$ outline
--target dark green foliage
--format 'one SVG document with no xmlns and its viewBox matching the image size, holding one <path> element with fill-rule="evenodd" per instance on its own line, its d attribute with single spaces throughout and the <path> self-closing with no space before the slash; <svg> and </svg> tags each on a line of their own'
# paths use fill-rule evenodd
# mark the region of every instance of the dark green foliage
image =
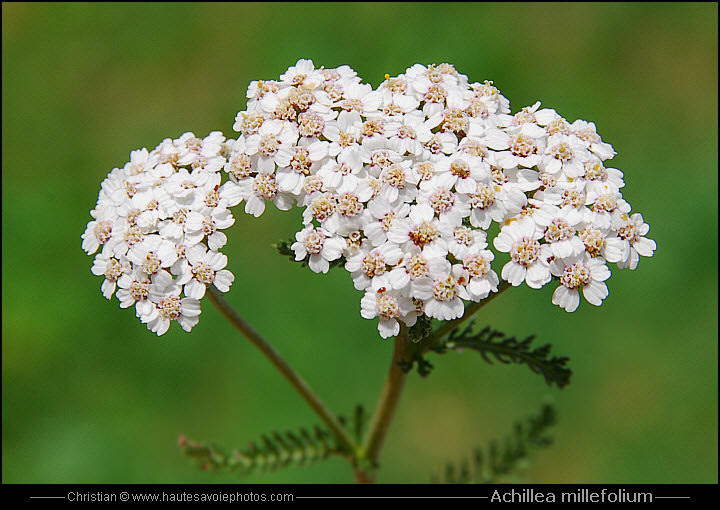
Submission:
<svg viewBox="0 0 720 510">
<path fill-rule="evenodd" d="M 555 408 L 549 403 L 545 403 L 537 416 L 529 416 L 524 424 L 520 421 L 515 422 L 513 432 L 501 442 L 491 441 L 486 449 L 478 448 L 474 450 L 470 459 L 463 459 L 458 466 L 448 462 L 443 478 L 433 475 L 431 482 L 436 483 L 499 483 L 511 481 L 511 477 L 524 467 L 536 451 L 552 444 L 552 437 L 547 434 L 547 429 L 555 423 L 556 419 Z"/>
<path fill-rule="evenodd" d="M 408 329 L 408 335 L 410 340 L 414 343 L 418 343 L 422 341 L 429 336 L 432 331 L 432 319 L 424 315 L 420 315 L 417 319 L 416 323 Z"/>
<path fill-rule="evenodd" d="M 478 333 L 472 333 L 472 322 L 462 330 L 458 328 L 452 330 L 446 338 L 440 341 L 429 349 L 442 355 L 450 350 L 462 351 L 464 349 L 471 349 L 480 353 L 484 360 L 491 364 L 493 363 L 491 357 L 505 364 L 526 364 L 533 372 L 543 376 L 548 385 L 555 384 L 559 389 L 569 384 L 572 371 L 566 366 L 569 361 L 568 357 L 550 356 L 551 345 L 547 344 L 533 349 L 531 344 L 534 339 L 534 334 L 519 342 L 515 337 L 508 337 L 503 333 L 487 326 Z M 406 372 L 412 369 L 416 362 L 418 365 L 418 371 L 422 377 L 427 375 L 433 367 L 420 353 L 415 353 L 412 358 L 404 363 L 402 367 Z"/>
<path fill-rule="evenodd" d="M 425 377 L 431 372 L 435 365 L 432 364 L 423 357 L 422 354 L 413 354 L 413 357 L 409 360 L 405 360 L 398 362 L 398 366 L 401 368 L 404 373 L 409 373 L 412 369 L 416 362 L 417 364 L 417 371 L 421 377 Z"/>
<path fill-rule="evenodd" d="M 268 435 L 262 435 L 259 441 L 250 441 L 245 448 L 239 448 L 228 454 L 226 449 L 212 443 L 203 443 L 188 440 L 184 437 L 180 437 L 179 444 L 184 454 L 192 459 L 201 469 L 214 472 L 219 471 L 230 472 L 245 476 L 255 471 L 270 472 L 295 464 L 299 467 L 312 465 L 319 460 L 324 460 L 332 455 L 347 456 L 352 454 L 341 447 L 329 431 L 317 425 L 311 428 L 302 427 L 297 432 L 285 431 L 284 433 L 274 432 Z M 363 407 L 358 404 L 352 417 L 339 416 L 338 420 L 345 426 L 357 442 L 360 442 L 367 417 Z"/>
<path fill-rule="evenodd" d="M 294 242 L 291 238 L 291 240 L 282 240 L 272 245 L 277 251 L 281 255 L 289 257 L 292 261 L 296 261 L 295 258 L 295 253 L 291 247 Z M 329 262 L 330 269 L 340 266 L 344 265 L 346 261 L 345 257 L 341 256 L 340 258 Z M 296 262 L 300 262 L 303 267 L 308 266 L 309 254 L 306 258 L 301 261 Z"/>
<path fill-rule="evenodd" d="M 225 449 L 214 444 L 206 444 L 181 438 L 180 445 L 185 455 L 193 459 L 200 468 L 207 471 L 218 471 L 235 472 L 243 476 L 247 475 L 256 470 L 272 472 L 294 463 L 300 466 L 313 464 L 317 461 L 328 458 L 331 454 L 342 454 L 341 450 L 330 433 L 321 427 L 316 426 L 310 430 L 302 428 L 297 432 L 274 433 L 261 436 L 260 441 L 250 441 L 246 448 L 234 450 L 230 455 Z"/>
<path fill-rule="evenodd" d="M 294 251 L 290 248 L 294 241 L 290 240 L 286 241 L 282 240 L 272 245 L 278 252 L 281 255 L 291 257 L 292 260 L 294 260 Z"/>
<path fill-rule="evenodd" d="M 358 444 L 362 443 L 365 430 L 365 426 L 369 417 L 366 415 L 366 411 L 361 405 L 357 405 L 351 418 L 348 418 L 342 415 L 337 418 L 350 434 L 355 443 Z"/>
</svg>

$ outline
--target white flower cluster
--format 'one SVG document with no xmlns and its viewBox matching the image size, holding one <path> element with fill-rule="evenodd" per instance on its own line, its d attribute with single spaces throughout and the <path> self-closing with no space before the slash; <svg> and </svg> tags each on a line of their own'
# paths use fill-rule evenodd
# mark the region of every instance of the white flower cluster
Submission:
<svg viewBox="0 0 720 510">
<path fill-rule="evenodd" d="M 226 240 L 220 231 L 234 222 L 227 208 L 245 202 L 244 211 L 258 218 L 270 200 L 280 210 L 303 207 L 303 225 L 292 245 L 296 260 L 305 260 L 313 271 L 325 273 L 342 256 L 356 288 L 365 292 L 361 302 L 361 316 L 378 320 L 381 337 L 397 335 L 401 322 L 411 327 L 420 315 L 447 321 L 463 316 L 466 301 L 480 301 L 498 290 L 499 278 L 491 266 L 495 254 L 488 249 L 487 229 L 495 222 L 502 227 L 492 245 L 511 257 L 499 274 L 511 284 L 539 288 L 557 277 L 552 302 L 571 312 L 579 306 L 579 290 L 591 304 L 600 305 L 607 294 L 608 262 L 635 270 L 639 256 L 653 256 L 655 242 L 644 237 L 650 228 L 622 197 L 623 173 L 605 163 L 615 155 L 613 148 L 602 141 L 593 124 L 580 120 L 570 123 L 554 111 L 535 104 L 511 116 L 509 102 L 491 82 L 471 83 L 450 64 L 413 66 L 375 89 L 364 83 L 350 67 L 316 68 L 311 60 L 300 60 L 276 80 L 253 81 L 247 92 L 247 109 L 237 114 L 233 128 L 241 136 L 228 142 L 217 132 L 200 141 L 189 133 L 175 141 L 167 140 L 153 152 L 137 151 L 123 170 L 115 170 L 105 182 L 82 245 L 91 254 L 104 245 L 92 271 L 107 276 L 102 291 L 109 298 L 117 283 L 121 307 L 136 303 L 138 316 L 160 335 L 174 318 L 187 330 L 196 322 L 205 285 L 212 283 L 225 292 L 233 280 L 219 251 Z M 221 185 L 220 167 L 230 179 Z M 169 308 L 161 299 L 174 298 Z"/>
<path fill-rule="evenodd" d="M 381 337 L 397 335 L 400 321 L 411 327 L 421 313 L 443 321 L 463 316 L 464 300 L 479 301 L 498 289 L 499 277 L 490 267 L 495 255 L 488 248 L 486 229 L 495 221 L 503 227 L 493 243 L 497 250 L 509 253 L 511 260 L 502 268 L 501 277 L 516 286 L 525 281 L 531 288 L 539 288 L 556 276 L 560 282 L 552 301 L 571 312 L 578 307 L 580 289 L 591 304 L 599 305 L 607 295 L 608 262 L 635 269 L 639 255 L 652 256 L 656 243 L 643 237 L 649 229 L 638 213 L 628 217 L 631 208 L 619 193 L 624 184 L 620 170 L 606 167 L 604 162 L 616 154 L 610 145 L 602 141 L 593 124 L 580 120 L 570 124 L 553 110 L 539 108 L 539 103 L 510 116 L 509 101 L 489 82 L 471 84 L 449 64 L 431 66 L 415 65 L 374 89 L 347 66 L 332 69 L 316 68 L 311 60 L 300 60 L 276 80 L 251 82 L 246 110 L 237 114 L 234 129 L 242 134 L 231 148 L 226 170 L 242 189 L 246 213 L 261 215 L 268 200 L 284 211 L 295 203 L 304 208 L 304 225 L 292 247 L 298 260 L 306 260 L 314 272 L 328 272 L 329 262 L 344 256 L 356 288 L 365 291 L 360 307 L 363 318 L 378 318 Z"/>
<path fill-rule="evenodd" d="M 222 231 L 235 223 L 229 208 L 238 204 L 243 200 L 239 188 L 232 181 L 221 185 L 221 170 L 226 162 L 227 145 L 221 132 L 214 132 L 202 140 L 192 133 L 186 133 L 176 140 L 166 139 L 152 152 L 142 149 L 131 152 L 131 160 L 122 168 L 115 168 L 102 183 L 96 207 L 91 212 L 92 218 L 82 236 L 82 247 L 89 255 L 101 250 L 95 257 L 92 273 L 106 277 L 101 288 L 104 296 L 109 299 L 116 294 L 123 309 L 135 305 L 137 317 L 160 336 L 168 330 L 171 321 L 176 321 L 188 332 L 199 320 L 200 300 L 205 294 L 206 286 L 212 284 L 227 293 L 235 277 L 226 269 L 227 257 L 219 251 L 228 240 Z"/>
</svg>

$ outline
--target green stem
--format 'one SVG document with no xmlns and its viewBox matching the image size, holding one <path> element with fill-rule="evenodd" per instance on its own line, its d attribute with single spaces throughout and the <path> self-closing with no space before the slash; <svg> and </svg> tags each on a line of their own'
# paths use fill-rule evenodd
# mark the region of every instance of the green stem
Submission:
<svg viewBox="0 0 720 510">
<path fill-rule="evenodd" d="M 225 299 L 221 292 L 210 284 L 207 289 L 208 298 L 220 312 L 235 328 L 263 353 L 288 381 L 327 426 L 344 449 L 348 452 L 355 452 L 356 446 L 345 429 L 317 395 L 302 378 L 268 342 L 247 323 Z"/>
<path fill-rule="evenodd" d="M 407 329 L 403 324 L 395 342 L 394 351 L 389 372 L 384 385 L 373 419 L 358 457 L 360 461 L 356 469 L 356 480 L 360 483 L 373 483 L 375 479 L 375 469 L 377 468 L 379 455 L 399 402 L 408 375 L 400 367 L 399 362 L 410 359 L 415 352 L 420 354 L 426 352 L 455 328 L 470 318 L 488 303 L 511 286 L 508 282 L 502 281 L 498 287 L 498 292 L 492 294 L 480 302 L 473 303 L 467 307 L 462 317 L 449 322 L 432 332 L 426 340 L 419 344 L 413 344 L 409 342 Z"/>
<path fill-rule="evenodd" d="M 400 332 L 395 339 L 394 351 L 389 372 L 387 377 L 374 415 L 359 457 L 368 467 L 367 471 L 360 467 L 356 469 L 356 477 L 359 483 L 374 483 L 375 471 L 378 464 L 379 455 L 399 402 L 408 375 L 403 372 L 398 363 L 407 358 L 409 344 L 407 328 L 402 324 Z"/>
</svg>

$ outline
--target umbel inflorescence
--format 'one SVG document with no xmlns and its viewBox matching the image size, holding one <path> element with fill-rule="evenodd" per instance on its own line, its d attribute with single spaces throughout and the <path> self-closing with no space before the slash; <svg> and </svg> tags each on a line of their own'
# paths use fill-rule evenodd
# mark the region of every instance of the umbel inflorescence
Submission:
<svg viewBox="0 0 720 510">
<path fill-rule="evenodd" d="M 556 281 L 552 302 L 570 312 L 578 308 L 581 293 L 594 306 L 608 296 L 609 263 L 635 270 L 640 256 L 652 256 L 657 245 L 645 236 L 650 228 L 622 197 L 623 172 L 606 164 L 616 153 L 596 132 L 595 124 L 581 120 L 569 122 L 552 109 L 541 109 L 539 102 L 512 115 L 508 101 L 491 82 L 471 83 L 450 64 L 411 67 L 402 75 L 387 78 L 376 90 L 364 83 L 350 67 L 316 68 L 311 60 L 300 60 L 276 80 L 250 82 L 246 109 L 235 116 L 236 141 L 214 132 L 202 139 L 191 133 L 165 140 L 154 150 L 132 151 L 130 162 L 107 175 L 83 238 L 83 248 L 89 255 L 98 252 L 91 272 L 104 277 L 102 293 L 108 299 L 117 294 L 121 307 L 135 306 L 138 318 L 160 336 L 176 320 L 188 332 L 197 322 L 207 284 L 227 293 L 234 279 L 221 250 L 227 241 L 223 231 L 235 222 L 230 209 L 243 203 L 245 212 L 259 218 L 270 201 L 280 210 L 303 207 L 303 223 L 291 247 L 297 260 L 304 260 L 314 272 L 326 272 L 341 256 L 356 288 L 362 291 L 361 316 L 378 320 L 381 337 L 397 336 L 401 323 L 412 327 L 420 315 L 445 321 L 463 316 L 466 302 L 479 302 L 499 289 L 487 232 L 493 221 L 502 227 L 491 245 L 511 258 L 500 270 L 500 277 L 516 287 L 524 283 L 535 289 Z"/>
</svg>

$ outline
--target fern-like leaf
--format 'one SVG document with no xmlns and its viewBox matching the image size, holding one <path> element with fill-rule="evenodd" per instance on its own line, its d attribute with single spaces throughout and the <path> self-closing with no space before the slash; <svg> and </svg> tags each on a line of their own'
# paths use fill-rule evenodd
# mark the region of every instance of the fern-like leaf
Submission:
<svg viewBox="0 0 720 510">
<path fill-rule="evenodd" d="M 311 428 L 302 427 L 296 431 L 275 432 L 262 435 L 258 441 L 249 441 L 246 447 L 237 449 L 230 453 L 222 447 L 215 444 L 188 440 L 183 435 L 178 439 L 182 452 L 203 470 L 215 472 L 230 472 L 245 476 L 257 471 L 263 472 L 268 471 L 273 472 L 281 468 L 294 464 L 300 467 L 313 465 L 317 461 L 326 459 L 333 455 L 345 456 L 350 454 L 340 445 L 329 431 L 319 426 Z M 362 406 L 358 406 L 350 419 L 339 415 L 338 420 L 355 436 L 358 445 L 361 440 L 363 429 L 367 416 Z"/>
<path fill-rule="evenodd" d="M 416 323 L 408 329 L 408 334 L 409 338 L 413 343 L 417 343 L 421 342 L 431 334 L 432 330 L 432 319 L 424 315 L 419 315 L 417 319 Z"/>
<path fill-rule="evenodd" d="M 275 432 L 270 435 L 262 435 L 259 441 L 250 441 L 245 448 L 237 449 L 230 453 L 218 445 L 191 441 L 181 437 L 179 443 L 184 454 L 192 459 L 203 470 L 215 472 L 232 472 L 245 476 L 257 471 L 268 471 L 273 472 L 294 463 L 300 466 L 311 465 L 319 460 L 323 460 L 334 454 L 342 454 L 343 450 L 333 441 L 328 441 L 329 433 L 320 428 L 316 428 L 312 432 L 303 428 L 297 433 L 289 432 L 281 433 Z"/>
<path fill-rule="evenodd" d="M 486 449 L 478 448 L 474 450 L 470 459 L 463 459 L 459 465 L 448 463 L 445 468 L 444 474 L 442 478 L 436 475 L 431 478 L 432 483 L 499 483 L 512 481 L 511 477 L 516 474 L 532 457 L 539 449 L 547 447 L 552 444 L 552 437 L 547 434 L 547 429 L 555 423 L 556 419 L 555 408 L 549 403 L 545 403 L 537 415 L 528 417 L 525 423 L 518 421 L 514 424 L 513 432 L 501 442 L 491 441 Z"/>
<path fill-rule="evenodd" d="M 534 349 L 532 345 L 534 334 L 519 342 L 515 337 L 508 337 L 503 333 L 487 326 L 479 332 L 472 333 L 472 320 L 469 325 L 461 330 L 457 328 L 451 331 L 447 337 L 436 344 L 430 349 L 437 353 L 442 354 L 451 350 L 460 351 L 464 349 L 471 349 L 477 351 L 487 363 L 493 364 L 493 359 L 505 364 L 525 364 L 535 373 L 542 375 L 548 385 L 554 384 L 561 389 L 569 383 L 572 372 L 567 366 L 569 358 L 565 357 L 550 356 L 551 345 L 547 344 Z M 420 354 L 416 354 L 413 358 L 404 362 L 402 366 L 403 370 L 410 371 L 416 362 L 421 376 L 427 375 L 433 366 Z"/>
</svg>

